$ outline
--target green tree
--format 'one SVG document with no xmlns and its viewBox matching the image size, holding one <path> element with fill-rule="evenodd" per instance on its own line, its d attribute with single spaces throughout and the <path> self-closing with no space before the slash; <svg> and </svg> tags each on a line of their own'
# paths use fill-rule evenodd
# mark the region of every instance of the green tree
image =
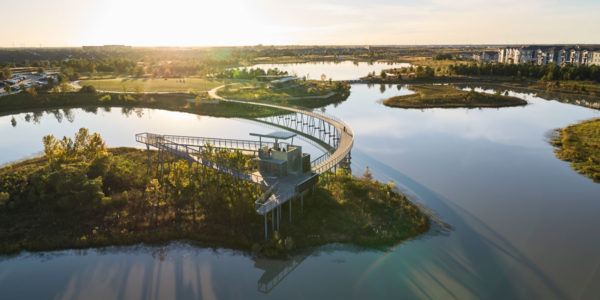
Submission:
<svg viewBox="0 0 600 300">
<path fill-rule="evenodd" d="M 10 198 L 10 194 L 7 192 L 0 192 L 0 207 L 2 207 L 7 203 Z"/>
<path fill-rule="evenodd" d="M 145 199 L 147 203 L 151 208 L 152 212 L 151 221 L 154 228 L 157 223 L 157 217 L 159 208 L 165 205 L 165 203 L 161 194 L 161 186 L 157 178 L 153 178 L 147 185 L 145 189 Z"/>
</svg>

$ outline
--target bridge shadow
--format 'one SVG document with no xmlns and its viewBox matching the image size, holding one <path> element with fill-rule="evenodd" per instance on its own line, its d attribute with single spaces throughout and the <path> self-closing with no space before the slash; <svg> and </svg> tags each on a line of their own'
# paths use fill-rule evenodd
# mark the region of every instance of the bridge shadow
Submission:
<svg viewBox="0 0 600 300">
<path fill-rule="evenodd" d="M 413 179 L 365 154 L 355 150 L 353 154 L 353 163 L 360 169 L 368 165 L 375 178 L 384 181 L 392 181 L 413 199 L 426 205 L 444 222 L 450 224 L 452 230 L 447 234 L 430 233 L 410 242 L 392 248 L 379 258 L 362 276 L 354 288 L 354 298 L 363 298 L 367 286 L 383 273 L 381 266 L 391 263 L 403 270 L 394 283 L 402 286 L 404 296 L 424 298 L 455 298 L 512 299 L 519 298 L 542 299 L 565 299 L 569 298 L 550 277 L 513 244 L 479 218 L 455 203 L 429 189 Z"/>
</svg>

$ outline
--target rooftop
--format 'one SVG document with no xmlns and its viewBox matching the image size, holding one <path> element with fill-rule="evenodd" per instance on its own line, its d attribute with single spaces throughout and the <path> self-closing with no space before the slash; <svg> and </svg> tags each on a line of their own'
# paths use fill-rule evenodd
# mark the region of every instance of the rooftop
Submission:
<svg viewBox="0 0 600 300">
<path fill-rule="evenodd" d="M 278 132 L 274 132 L 266 134 L 254 133 L 250 133 L 251 136 L 255 136 L 269 138 L 279 139 L 286 140 L 294 137 L 297 135 L 294 133 L 282 131 L 276 131 Z"/>
</svg>

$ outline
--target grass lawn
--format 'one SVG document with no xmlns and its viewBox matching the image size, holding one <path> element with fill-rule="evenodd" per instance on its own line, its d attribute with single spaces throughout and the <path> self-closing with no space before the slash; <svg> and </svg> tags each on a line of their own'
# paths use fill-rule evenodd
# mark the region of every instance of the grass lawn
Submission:
<svg viewBox="0 0 600 300">
<path fill-rule="evenodd" d="M 558 158 L 567 161 L 571 162 L 571 167 L 579 173 L 591 178 L 596 182 L 600 182 L 600 118 L 586 121 L 557 130 L 558 134 L 552 141 L 552 145 L 558 148 L 555 152 Z"/>
<path fill-rule="evenodd" d="M 207 91 L 224 83 L 220 81 L 210 80 L 199 78 L 192 78 L 178 79 L 174 78 L 162 79 L 138 78 L 119 78 L 115 79 L 81 80 L 80 86 L 91 85 L 100 91 L 119 92 L 171 92 L 175 93 L 180 92 L 186 93 L 191 90 L 198 91 Z"/>
<path fill-rule="evenodd" d="M 407 108 L 434 108 L 436 107 L 445 108 L 468 107 L 466 108 L 483 107 L 498 107 L 526 105 L 526 101 L 519 98 L 494 94 L 489 94 L 470 91 L 469 92 L 458 89 L 451 85 L 413 85 L 408 88 L 416 93 L 412 94 L 392 97 L 383 101 L 383 103 L 388 106 Z"/>
</svg>

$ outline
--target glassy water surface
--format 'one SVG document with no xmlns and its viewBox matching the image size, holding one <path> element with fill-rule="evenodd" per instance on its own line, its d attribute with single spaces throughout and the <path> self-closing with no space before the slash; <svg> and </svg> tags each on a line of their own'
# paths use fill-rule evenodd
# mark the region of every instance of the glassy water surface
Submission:
<svg viewBox="0 0 600 300">
<path fill-rule="evenodd" d="M 236 118 L 221 118 L 185 113 L 151 109 L 125 109 L 116 108 L 80 109 L 60 109 L 25 113 L 9 116 L 0 117 L 0 136 L 10 137 L 10 142 L 0 144 L 0 165 L 19 160 L 25 157 L 39 154 L 43 149 L 42 139 L 44 135 L 52 134 L 59 139 L 65 136 L 73 137 L 80 127 L 86 127 L 92 132 L 97 132 L 106 140 L 108 147 L 117 146 L 144 147 L 135 141 L 135 134 L 146 132 L 162 134 L 208 137 L 217 137 L 247 140 L 255 140 L 249 133 L 269 133 L 275 131 L 285 131 L 279 128 L 246 119 Z M 303 151 L 311 154 L 313 158 L 322 155 L 325 151 L 319 146 L 303 137 L 296 137 L 293 142 L 303 147 Z M 12 117 L 17 122 L 12 124 Z"/>
<path fill-rule="evenodd" d="M 338 62 L 319 62 L 301 63 L 279 64 L 258 64 L 251 67 L 253 68 L 272 69 L 277 68 L 286 71 L 291 75 L 295 75 L 299 77 L 305 76 L 309 79 L 317 80 L 321 80 L 321 75 L 325 75 L 326 79 L 341 80 L 353 80 L 365 76 L 371 72 L 375 72 L 378 76 L 383 69 L 407 67 L 411 65 L 407 63 L 365 62 L 343 61 Z"/>
<path fill-rule="evenodd" d="M 395 182 L 402 190 L 434 212 L 449 228 L 437 226 L 429 233 L 383 252 L 360 249 L 344 245 L 330 245 L 306 251 L 287 261 L 260 259 L 229 250 L 200 249 L 176 243 L 163 247 L 121 247 L 80 251 L 63 251 L 5 257 L 0 261 L 0 289 L 6 299 L 171 299 L 176 298 L 233 299 L 396 299 L 400 298 L 471 299 L 597 299 L 600 294 L 600 231 L 598 215 L 600 211 L 600 185 L 574 172 L 567 163 L 556 159 L 546 137 L 552 129 L 600 116 L 598 111 L 539 98 L 532 95 L 511 93 L 530 102 L 527 106 L 497 109 L 442 109 L 410 110 L 385 107 L 378 100 L 409 92 L 405 87 L 352 85 L 352 93 L 347 101 L 326 108 L 327 112 L 344 118 L 354 128 L 356 139 L 352 155 L 353 173 L 360 175 L 368 165 L 378 180 Z M 158 130 L 160 125 L 169 127 L 158 132 L 205 135 L 203 130 L 235 137 L 241 125 L 234 119 L 217 119 L 215 125 L 208 126 L 213 118 L 142 109 L 143 118 L 129 117 L 130 121 L 119 112 L 97 114 L 92 117 L 74 117 L 89 128 L 109 137 L 108 142 L 112 146 L 133 144 L 133 132 Z M 2 156 L 33 138 L 41 148 L 40 137 L 34 137 L 20 114 L 16 128 L 10 126 L 10 117 L 0 117 L 0 135 L 12 137 L 1 148 Z M 44 128 L 56 135 L 72 135 L 78 126 L 64 121 L 50 123 Z M 163 114 L 175 114 L 173 118 L 156 117 Z M 39 150 L 18 152 L 25 156 Z"/>
</svg>

